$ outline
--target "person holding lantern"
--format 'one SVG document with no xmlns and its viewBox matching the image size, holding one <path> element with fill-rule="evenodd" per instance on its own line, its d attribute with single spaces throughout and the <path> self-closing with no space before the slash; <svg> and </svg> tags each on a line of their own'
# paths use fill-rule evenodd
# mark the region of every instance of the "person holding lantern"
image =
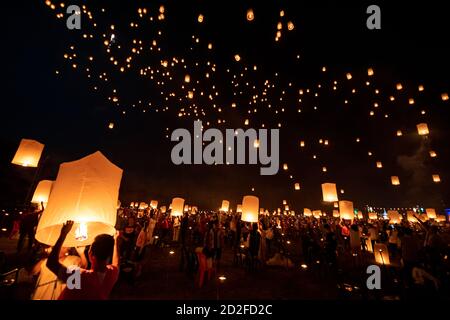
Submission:
<svg viewBox="0 0 450 320">
<path fill-rule="evenodd" d="M 88 256 L 91 263 L 91 269 L 80 268 L 80 281 L 81 287 L 70 289 L 68 287 L 64 288 L 58 299 L 61 300 L 106 300 L 118 279 L 119 273 L 119 257 L 117 247 L 117 239 L 118 235 L 117 231 L 114 237 L 106 234 L 101 234 L 96 236 L 89 250 Z M 46 266 L 57 276 L 60 281 L 67 283 L 68 278 L 72 275 L 71 271 L 59 261 L 60 252 L 63 244 L 74 223 L 73 221 L 68 221 L 62 226 L 60 235 L 49 256 Z M 111 256 L 112 251 L 112 264 L 107 264 Z"/>
</svg>

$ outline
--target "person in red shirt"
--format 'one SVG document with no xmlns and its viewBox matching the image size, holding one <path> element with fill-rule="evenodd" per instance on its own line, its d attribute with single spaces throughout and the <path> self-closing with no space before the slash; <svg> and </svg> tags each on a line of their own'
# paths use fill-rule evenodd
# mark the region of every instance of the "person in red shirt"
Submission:
<svg viewBox="0 0 450 320">
<path fill-rule="evenodd" d="M 98 235 L 95 239 L 90 248 L 88 253 L 91 264 L 91 270 L 80 268 L 80 289 L 74 288 L 70 289 L 68 285 L 62 292 L 58 299 L 61 300 L 104 300 L 108 299 L 109 295 L 119 276 L 119 257 L 117 249 L 117 239 L 118 233 L 116 232 L 115 237 L 105 234 Z M 63 226 L 59 237 L 50 254 L 46 265 L 57 276 L 60 281 L 67 282 L 68 277 L 73 273 L 66 271 L 69 269 L 59 262 L 59 254 L 65 239 L 72 228 L 74 221 L 67 221 Z M 112 251 L 112 264 L 108 263 Z"/>
</svg>

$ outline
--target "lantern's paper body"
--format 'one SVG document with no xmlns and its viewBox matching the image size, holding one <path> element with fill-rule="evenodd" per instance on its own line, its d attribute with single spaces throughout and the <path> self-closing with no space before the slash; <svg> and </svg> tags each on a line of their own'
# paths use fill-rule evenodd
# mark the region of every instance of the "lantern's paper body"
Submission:
<svg viewBox="0 0 450 320">
<path fill-rule="evenodd" d="M 398 176 L 393 176 L 392 175 L 391 180 L 392 185 L 400 185 L 400 181 Z"/>
<path fill-rule="evenodd" d="M 236 212 L 238 213 L 242 213 L 242 206 L 243 205 L 239 204 L 237 206 Z"/>
<path fill-rule="evenodd" d="M 437 174 L 433 174 L 432 176 L 433 182 L 437 183 L 441 181 L 440 176 Z"/>
<path fill-rule="evenodd" d="M 336 184 L 332 183 L 324 183 L 322 185 L 323 201 L 326 202 L 334 202 L 338 201 L 338 197 L 337 193 Z"/>
<path fill-rule="evenodd" d="M 158 205 L 158 201 L 154 200 L 151 200 L 150 205 L 151 208 L 153 209 L 157 209 Z"/>
<path fill-rule="evenodd" d="M 434 220 L 437 222 L 445 222 L 446 220 L 446 216 L 444 215 L 437 215 L 436 219 Z"/>
<path fill-rule="evenodd" d="M 354 217 L 354 213 L 353 202 L 349 201 L 339 201 L 339 212 L 340 210 L 341 219 L 352 220 Z"/>
<path fill-rule="evenodd" d="M 372 243 L 370 238 L 365 238 L 364 242 L 365 244 L 366 250 L 369 252 L 373 252 L 373 250 Z"/>
<path fill-rule="evenodd" d="M 166 206 L 161 206 L 160 209 L 161 213 L 164 213 L 162 214 L 166 213 Z"/>
<path fill-rule="evenodd" d="M 221 211 L 226 212 L 228 212 L 230 203 L 228 202 L 230 201 L 224 200 L 222 202 Z"/>
<path fill-rule="evenodd" d="M 63 245 L 67 247 L 83 246 L 91 244 L 96 236 L 100 234 L 108 234 L 113 235 L 115 231 L 118 195 L 123 171 L 112 163 L 99 151 L 86 157 L 76 161 L 61 164 L 49 198 L 48 204 L 39 221 L 36 234 L 36 240 L 47 245 L 54 245 L 59 236 L 62 224 L 68 220 L 76 222 Z M 80 241 L 75 240 L 75 231 L 80 229 L 80 223 L 84 223 L 87 228 L 87 239 Z"/>
<path fill-rule="evenodd" d="M 363 213 L 360 211 L 358 211 L 357 215 L 358 219 L 363 219 L 364 217 L 363 218 Z"/>
<path fill-rule="evenodd" d="M 259 201 L 258 197 L 252 196 L 245 196 L 243 197 L 242 206 L 242 213 L 241 220 L 247 222 L 258 222 L 259 205 Z"/>
<path fill-rule="evenodd" d="M 381 243 L 375 243 L 373 249 L 376 263 L 384 265 L 388 265 L 390 264 L 389 255 L 388 249 L 386 245 Z"/>
<path fill-rule="evenodd" d="M 322 214 L 321 210 L 314 210 L 312 213 L 314 218 L 318 219 L 320 218 Z"/>
<path fill-rule="evenodd" d="M 304 210 L 303 215 L 307 217 L 313 216 L 312 215 L 312 213 L 310 209 L 306 208 L 304 208 Z"/>
<path fill-rule="evenodd" d="M 436 219 L 437 215 L 435 209 L 431 208 L 427 208 L 426 211 L 426 213 L 429 219 Z"/>
<path fill-rule="evenodd" d="M 421 124 L 417 124 L 417 128 L 419 136 L 420 135 L 427 135 L 429 134 L 429 130 L 427 124 L 425 123 L 419 123 Z"/>
<path fill-rule="evenodd" d="M 41 204 L 42 201 L 44 204 L 44 208 L 45 208 L 49 198 L 53 184 L 53 181 L 49 180 L 43 180 L 38 183 L 38 184 L 33 195 L 31 202 L 37 204 Z"/>
<path fill-rule="evenodd" d="M 39 143 L 38 141 L 26 139 L 22 139 L 20 143 L 19 147 L 12 161 L 13 164 L 19 165 L 27 167 L 37 167 L 44 147 L 44 144 Z"/>
<path fill-rule="evenodd" d="M 369 215 L 369 219 L 373 220 L 377 220 L 378 218 L 377 213 L 375 212 L 369 212 L 368 217 Z"/>
<path fill-rule="evenodd" d="M 337 218 L 341 217 L 340 216 L 339 210 L 333 210 L 333 217 Z"/>
<path fill-rule="evenodd" d="M 144 202 L 141 202 L 139 205 L 139 209 L 142 210 L 146 209 L 148 208 L 148 204 Z"/>
<path fill-rule="evenodd" d="M 295 183 L 294 185 L 294 189 L 296 190 L 300 190 L 300 184 L 299 183 Z"/>
<path fill-rule="evenodd" d="M 407 211 L 407 218 L 408 222 L 414 223 L 418 222 L 416 218 L 414 216 L 415 213 L 412 211 Z"/>
<path fill-rule="evenodd" d="M 398 211 L 394 210 L 389 210 L 387 213 L 389 220 L 390 223 L 393 224 L 399 224 L 401 222 L 402 218 L 402 217 Z"/>
<path fill-rule="evenodd" d="M 186 201 L 182 198 L 173 198 L 171 205 L 171 216 L 181 216 L 183 215 L 184 207 L 184 201 Z"/>
</svg>

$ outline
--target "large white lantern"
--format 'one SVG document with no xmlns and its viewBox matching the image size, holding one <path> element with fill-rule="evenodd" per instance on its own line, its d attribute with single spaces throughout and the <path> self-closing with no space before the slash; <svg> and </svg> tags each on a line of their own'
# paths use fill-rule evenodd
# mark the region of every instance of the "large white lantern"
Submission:
<svg viewBox="0 0 450 320">
<path fill-rule="evenodd" d="M 219 211 L 228 212 L 229 210 L 229 208 L 230 202 L 226 200 L 223 200 L 222 203 L 221 210 Z"/>
<path fill-rule="evenodd" d="M 258 222 L 259 205 L 259 201 L 258 197 L 254 196 L 250 196 L 248 195 L 243 197 L 242 206 L 242 213 L 241 220 L 247 222 Z"/>
<path fill-rule="evenodd" d="M 156 200 L 151 200 L 150 205 L 151 208 L 153 209 L 157 209 L 158 205 L 158 201 Z"/>
<path fill-rule="evenodd" d="M 431 208 L 426 208 L 426 213 L 428 218 L 431 219 L 436 219 L 437 215 L 435 209 Z"/>
<path fill-rule="evenodd" d="M 389 255 L 388 249 L 386 245 L 382 243 L 375 243 L 374 246 L 373 250 L 376 263 L 384 265 L 388 265 L 390 264 Z"/>
<path fill-rule="evenodd" d="M 26 167 L 37 167 L 44 147 L 44 144 L 39 143 L 38 141 L 27 139 L 22 139 L 14 157 L 12 161 L 13 164 L 20 165 Z"/>
<path fill-rule="evenodd" d="M 304 208 L 303 214 L 305 217 L 309 217 L 312 216 L 312 213 L 310 209 L 308 208 Z"/>
<path fill-rule="evenodd" d="M 44 203 L 44 207 L 45 209 L 47 202 L 48 204 L 48 199 L 50 195 L 53 183 L 53 181 L 49 180 L 43 180 L 38 183 L 32 198 L 31 203 L 38 204 Z"/>
<path fill-rule="evenodd" d="M 326 202 L 334 202 L 338 201 L 338 197 L 337 193 L 336 184 L 332 183 L 324 183 L 322 185 L 323 201 Z"/>
<path fill-rule="evenodd" d="M 342 200 L 344 201 L 339 201 L 339 208 L 341 219 L 350 220 L 352 220 L 354 217 L 354 210 L 353 203 L 354 202 Z"/>
<path fill-rule="evenodd" d="M 183 215 L 184 207 L 184 201 L 186 201 L 182 198 L 179 198 L 177 197 L 172 199 L 171 208 L 171 216 L 181 216 Z"/>
<path fill-rule="evenodd" d="M 427 135 L 429 134 L 429 130 L 427 124 L 425 123 L 419 123 L 421 124 L 417 124 L 417 128 L 419 136 L 420 135 Z"/>
<path fill-rule="evenodd" d="M 100 234 L 106 234 L 113 235 L 115 231 L 118 195 L 123 171 L 112 163 L 100 152 L 96 152 L 77 161 L 61 163 L 56 180 L 53 185 L 47 205 L 40 219 L 35 236 L 36 240 L 47 245 L 54 245 L 60 234 L 61 227 L 68 219 L 75 222 L 74 226 L 64 242 L 65 247 L 85 246 L 91 244 L 96 236 Z"/>
</svg>

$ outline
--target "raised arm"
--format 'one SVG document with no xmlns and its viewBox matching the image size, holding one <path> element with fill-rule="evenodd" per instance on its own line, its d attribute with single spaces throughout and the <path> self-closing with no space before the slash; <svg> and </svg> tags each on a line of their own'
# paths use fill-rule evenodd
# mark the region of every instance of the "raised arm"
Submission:
<svg viewBox="0 0 450 320">
<path fill-rule="evenodd" d="M 57 275 L 58 279 L 64 282 L 66 281 L 68 276 L 67 272 L 67 268 L 59 262 L 59 257 L 62 246 L 64 242 L 74 223 L 73 221 L 68 221 L 63 224 L 60 235 L 49 256 L 47 262 L 46 266 L 56 275 Z"/>
<path fill-rule="evenodd" d="M 116 232 L 114 238 L 115 244 L 114 242 L 113 256 L 112 261 L 112 265 L 117 267 L 118 269 L 119 265 L 119 261 L 118 244 L 119 231 L 116 230 Z"/>
</svg>

